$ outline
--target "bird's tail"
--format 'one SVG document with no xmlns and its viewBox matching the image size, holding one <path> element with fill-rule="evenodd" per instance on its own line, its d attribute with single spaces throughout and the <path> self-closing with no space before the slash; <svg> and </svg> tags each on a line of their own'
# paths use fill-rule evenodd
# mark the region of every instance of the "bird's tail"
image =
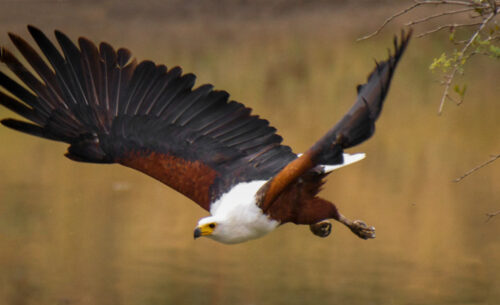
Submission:
<svg viewBox="0 0 500 305">
<path fill-rule="evenodd" d="M 361 153 L 351 154 L 343 153 L 343 161 L 341 164 L 327 165 L 329 164 L 323 165 L 321 165 L 322 169 L 322 172 L 327 174 L 333 171 L 338 169 L 363 160 L 366 156 L 365 153 Z"/>
</svg>

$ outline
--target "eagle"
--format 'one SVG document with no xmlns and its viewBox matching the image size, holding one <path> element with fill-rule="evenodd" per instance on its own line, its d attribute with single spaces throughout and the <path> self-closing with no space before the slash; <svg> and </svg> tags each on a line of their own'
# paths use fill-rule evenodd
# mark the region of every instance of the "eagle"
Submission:
<svg viewBox="0 0 500 305">
<path fill-rule="evenodd" d="M 295 154 L 290 147 L 282 144 L 282 138 L 267 121 L 252 113 L 251 109 L 229 98 L 229 94 L 208 84 L 195 87 L 195 74 L 184 73 L 179 66 L 168 68 L 148 60 L 138 62 L 127 48 L 116 49 L 104 41 L 97 45 L 83 37 L 74 42 L 59 30 L 54 31 L 58 47 L 39 29 L 30 25 L 28 30 L 39 51 L 18 35 L 9 32 L 9 37 L 30 68 L 25 65 L 5 47 L 0 48 L 0 62 L 12 72 L 0 71 L 0 103 L 26 120 L 8 118 L 0 121 L 3 125 L 20 132 L 69 144 L 65 157 L 75 161 L 106 164 L 117 163 L 147 174 L 186 196 L 211 214 L 199 220 L 194 231 L 194 238 L 205 237 L 227 244 L 239 243 L 258 238 L 287 223 L 309 226 L 316 236 L 327 237 L 331 231 L 330 219 L 340 222 L 362 239 L 375 238 L 375 228 L 360 220 L 351 220 L 341 214 L 334 204 L 318 196 L 327 175 L 339 168 L 361 160 L 366 156 L 362 153 L 348 154 L 343 151 L 366 140 L 372 136 L 396 67 L 410 40 L 411 31 L 394 37 L 394 51 L 389 50 L 388 59 L 376 63 L 365 83 L 357 86 L 357 97 L 353 105 L 337 124 L 302 154 Z"/>
</svg>

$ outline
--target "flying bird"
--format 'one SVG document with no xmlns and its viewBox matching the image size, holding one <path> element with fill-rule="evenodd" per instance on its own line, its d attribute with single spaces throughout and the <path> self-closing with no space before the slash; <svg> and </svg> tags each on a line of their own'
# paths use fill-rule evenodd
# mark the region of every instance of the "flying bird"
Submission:
<svg viewBox="0 0 500 305">
<path fill-rule="evenodd" d="M 19 80 L 14 79 L 0 70 L 0 104 L 23 117 L 28 121 L 7 118 L 0 121 L 3 125 L 24 133 L 70 144 L 65 157 L 75 161 L 106 164 L 117 163 L 145 173 L 183 194 L 209 212 L 210 216 L 200 219 L 194 230 L 194 239 L 203 236 L 227 244 L 239 243 L 263 236 L 285 223 L 308 225 L 315 235 L 326 237 L 331 233 L 331 218 L 345 225 L 361 239 L 375 238 L 375 229 L 359 220 L 353 221 L 342 215 L 334 204 L 318 196 L 325 177 L 335 169 L 354 163 L 364 158 L 364 153 L 348 154 L 343 151 L 362 142 L 372 135 L 396 67 L 409 42 L 411 31 L 394 38 L 394 50 L 385 61 L 378 62 L 365 83 L 357 86 L 357 99 L 352 107 L 339 122 L 303 154 L 295 154 L 290 147 L 281 144 L 282 139 L 267 121 L 251 113 L 251 109 L 238 102 L 230 100 L 227 92 L 214 89 L 212 85 L 206 84 L 195 88 L 195 74 L 183 74 L 181 67 L 168 68 L 148 60 L 137 62 L 126 48 L 115 49 L 109 44 L 104 42 L 97 45 L 85 38 L 79 38 L 77 45 L 60 31 L 55 31 L 55 37 L 60 49 L 41 31 L 34 26 L 27 27 L 40 52 L 18 35 L 9 33 L 10 39 L 31 68 L 26 67 L 5 47 L 0 48 L 0 60 Z"/>
</svg>

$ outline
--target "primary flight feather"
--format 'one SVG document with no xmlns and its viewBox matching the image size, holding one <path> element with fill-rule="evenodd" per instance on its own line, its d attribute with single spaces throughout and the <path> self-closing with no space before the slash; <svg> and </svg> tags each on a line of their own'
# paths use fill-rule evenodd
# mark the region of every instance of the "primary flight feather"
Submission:
<svg viewBox="0 0 500 305">
<path fill-rule="evenodd" d="M 378 62 L 365 84 L 358 86 L 358 97 L 351 109 L 337 124 L 303 154 L 297 155 L 287 146 L 281 144 L 282 139 L 268 122 L 251 113 L 251 109 L 235 101 L 230 101 L 228 92 L 215 90 L 211 85 L 203 85 L 193 89 L 196 77 L 192 74 L 183 74 L 180 67 L 171 68 L 148 61 L 137 62 L 127 49 L 115 49 L 105 42 L 97 46 L 85 38 L 80 38 L 77 46 L 62 32 L 56 31 L 55 36 L 61 51 L 37 28 L 28 25 L 28 30 L 46 60 L 25 40 L 14 34 L 9 34 L 10 39 L 31 67 L 27 68 L 6 48 L 0 48 L 0 61 L 18 77 L 19 83 L 0 70 L 0 104 L 28 120 L 2 119 L 2 124 L 13 129 L 36 136 L 68 143 L 67 157 L 76 161 L 98 163 L 118 163 L 137 170 L 157 179 L 188 197 L 209 212 L 210 216 L 201 219 L 195 229 L 194 238 L 205 236 L 224 243 L 239 243 L 265 235 L 283 223 L 308 224 L 315 235 L 325 237 L 330 233 L 331 225 L 327 220 L 334 219 L 346 225 L 358 236 L 365 239 L 375 237 L 375 230 L 361 221 L 352 221 L 343 216 L 332 203 L 317 196 L 324 179 L 332 170 L 361 160 L 365 154 L 348 155 L 343 151 L 368 139 L 374 133 L 374 124 L 380 113 L 396 66 L 408 44 L 411 34 L 402 32 L 400 41 L 394 37 L 394 52 L 384 61 Z"/>
</svg>

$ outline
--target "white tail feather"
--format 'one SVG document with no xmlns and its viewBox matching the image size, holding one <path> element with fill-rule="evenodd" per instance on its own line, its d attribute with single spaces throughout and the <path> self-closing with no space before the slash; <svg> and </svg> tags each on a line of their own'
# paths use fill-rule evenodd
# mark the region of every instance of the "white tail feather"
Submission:
<svg viewBox="0 0 500 305">
<path fill-rule="evenodd" d="M 363 153 L 349 154 L 344 153 L 343 156 L 344 161 L 342 164 L 330 165 L 323 165 L 323 171 L 326 173 L 336 170 L 340 168 L 351 164 L 359 161 L 365 158 L 367 154 Z"/>
<path fill-rule="evenodd" d="M 360 161 L 366 157 L 366 154 L 364 153 L 348 154 L 344 153 L 343 156 L 344 161 L 342 164 L 330 165 L 322 165 L 318 166 L 323 173 L 327 173 L 331 172 L 340 168 L 351 164 Z M 299 154 L 297 156 L 299 157 L 303 154 Z"/>
</svg>

